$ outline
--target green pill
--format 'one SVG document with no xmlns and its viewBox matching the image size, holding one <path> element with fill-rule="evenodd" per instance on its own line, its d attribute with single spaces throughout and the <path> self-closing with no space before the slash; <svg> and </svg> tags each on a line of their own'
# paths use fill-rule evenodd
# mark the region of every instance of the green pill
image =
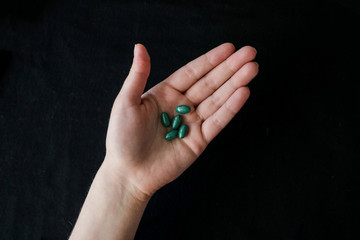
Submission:
<svg viewBox="0 0 360 240">
<path fill-rule="evenodd" d="M 169 115 L 165 112 L 164 111 L 161 115 L 161 121 L 163 125 L 163 126 L 168 127 L 170 126 L 170 120 Z"/>
<path fill-rule="evenodd" d="M 184 124 L 179 128 L 178 135 L 178 137 L 182 139 L 183 138 L 187 135 L 188 131 L 188 126 Z"/>
<path fill-rule="evenodd" d="M 179 105 L 181 106 L 177 106 L 175 110 L 177 110 L 175 111 L 181 114 L 185 114 L 189 112 L 191 111 L 189 110 L 191 110 L 189 106 L 183 105 Z"/>
<path fill-rule="evenodd" d="M 177 129 L 180 125 L 182 117 L 180 115 L 176 115 L 173 120 L 172 123 L 172 129 Z"/>
<path fill-rule="evenodd" d="M 172 130 L 168 132 L 165 134 L 165 139 L 169 141 L 170 140 L 172 140 L 176 138 L 178 134 L 178 130 Z"/>
</svg>

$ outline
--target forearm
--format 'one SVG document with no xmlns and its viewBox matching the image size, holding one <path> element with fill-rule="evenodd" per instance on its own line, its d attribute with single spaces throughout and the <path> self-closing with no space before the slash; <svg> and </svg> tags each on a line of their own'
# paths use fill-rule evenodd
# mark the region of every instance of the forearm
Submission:
<svg viewBox="0 0 360 240">
<path fill-rule="evenodd" d="M 92 184 L 70 238 L 71 240 L 80 239 L 125 239 L 133 239 L 135 235 L 140 220 L 147 204 L 148 200 L 141 200 L 135 199 L 133 195 L 129 192 L 126 185 L 115 182 L 119 180 L 112 177 L 111 169 L 103 164 L 98 171 Z"/>
</svg>

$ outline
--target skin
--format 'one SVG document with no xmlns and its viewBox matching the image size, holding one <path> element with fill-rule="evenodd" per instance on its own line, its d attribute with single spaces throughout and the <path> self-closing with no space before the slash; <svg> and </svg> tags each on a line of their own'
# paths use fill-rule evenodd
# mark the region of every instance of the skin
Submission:
<svg viewBox="0 0 360 240">
<path fill-rule="evenodd" d="M 94 179 L 75 226 L 70 239 L 133 239 L 142 215 L 149 200 L 156 191 L 182 174 L 199 156 L 210 142 L 230 121 L 242 107 L 248 98 L 250 93 L 247 84 L 258 74 L 258 64 L 253 61 L 256 55 L 256 51 L 253 47 L 245 46 L 235 52 L 235 47 L 230 43 L 224 43 L 185 65 L 166 79 L 155 86 L 148 91 L 143 93 L 150 70 L 150 58 L 145 47 L 139 43 L 135 45 L 133 63 L 128 76 L 114 102 L 110 117 L 106 140 L 106 154 L 105 159 Z M 182 115 L 184 123 L 188 124 L 189 130 L 188 135 L 182 139 L 177 138 L 171 141 L 166 141 L 163 136 L 170 130 L 161 125 L 160 116 L 162 112 L 167 112 L 172 119 L 176 114 L 175 107 L 179 105 L 187 105 L 192 109 L 189 113 Z"/>
</svg>

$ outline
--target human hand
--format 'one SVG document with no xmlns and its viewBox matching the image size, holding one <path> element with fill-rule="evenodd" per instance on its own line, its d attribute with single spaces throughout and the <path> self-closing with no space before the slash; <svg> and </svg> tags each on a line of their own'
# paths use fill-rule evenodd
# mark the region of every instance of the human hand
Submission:
<svg viewBox="0 0 360 240">
<path fill-rule="evenodd" d="M 242 107 L 248 98 L 250 93 L 247 84 L 258 74 L 258 65 L 252 61 L 256 55 L 256 50 L 248 46 L 242 48 L 234 53 L 235 47 L 230 43 L 225 43 L 215 48 L 184 66 L 145 93 L 143 93 L 150 70 L 150 58 L 144 46 L 140 44 L 135 45 L 133 64 L 120 92 L 116 98 L 112 110 L 106 140 L 106 156 L 104 161 L 116 182 L 129 190 L 136 199 L 143 200 L 148 200 L 156 190 L 175 179 L 189 167 L 204 150 L 209 143 L 229 122 Z M 191 107 L 191 111 L 183 116 L 182 122 L 187 124 L 189 128 L 188 135 L 182 139 L 177 138 L 171 141 L 165 140 L 164 135 L 168 130 L 161 123 L 160 116 L 162 112 L 167 112 L 172 119 L 176 114 L 175 109 L 177 105 L 187 105 Z"/>
</svg>

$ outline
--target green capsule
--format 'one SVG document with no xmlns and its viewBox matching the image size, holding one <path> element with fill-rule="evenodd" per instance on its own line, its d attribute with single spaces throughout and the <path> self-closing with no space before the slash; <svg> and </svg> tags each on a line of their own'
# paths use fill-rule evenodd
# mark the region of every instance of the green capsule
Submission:
<svg viewBox="0 0 360 240">
<path fill-rule="evenodd" d="M 183 124 L 179 129 L 178 133 L 178 137 L 182 139 L 183 138 L 187 135 L 188 131 L 188 126 L 185 124 Z"/>
<path fill-rule="evenodd" d="M 170 120 L 169 115 L 165 112 L 164 111 L 161 115 L 161 121 L 163 125 L 163 126 L 168 127 L 170 126 Z"/>
<path fill-rule="evenodd" d="M 181 114 L 185 114 L 189 112 L 191 111 L 189 110 L 191 110 L 189 106 L 183 105 L 179 105 L 181 106 L 177 106 L 175 110 L 177 110 L 175 111 Z"/>
<path fill-rule="evenodd" d="M 168 132 L 165 134 L 165 139 L 169 141 L 170 140 L 172 140 L 176 138 L 178 134 L 178 130 L 172 130 Z"/>
<path fill-rule="evenodd" d="M 177 129 L 180 125 L 182 118 L 180 115 L 176 115 L 173 120 L 172 123 L 172 129 Z"/>
</svg>

